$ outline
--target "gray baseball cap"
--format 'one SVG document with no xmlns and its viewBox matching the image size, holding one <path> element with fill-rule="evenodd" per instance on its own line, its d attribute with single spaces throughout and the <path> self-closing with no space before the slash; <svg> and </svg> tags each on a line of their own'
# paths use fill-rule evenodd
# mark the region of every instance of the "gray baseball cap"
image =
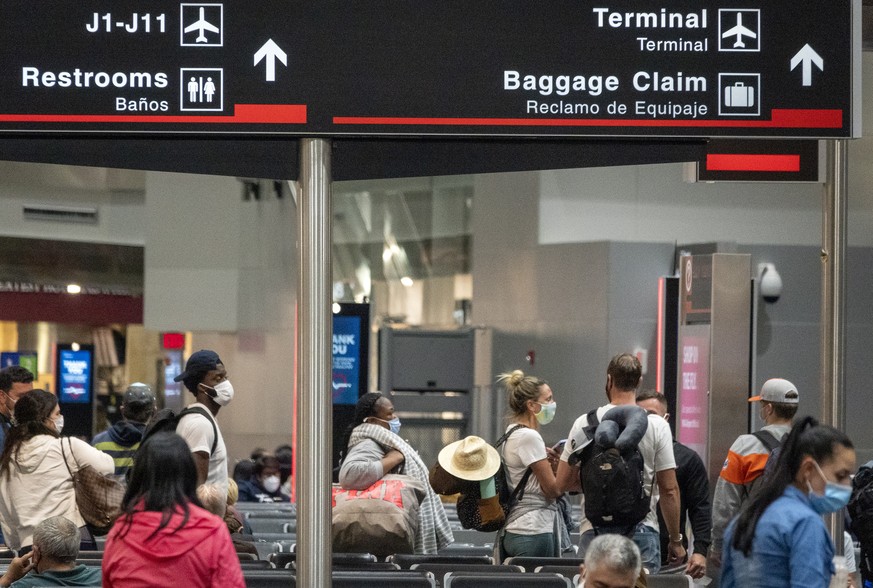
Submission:
<svg viewBox="0 0 873 588">
<path fill-rule="evenodd" d="M 789 404 L 799 404 L 799 395 L 796 387 L 790 381 L 780 378 L 768 379 L 763 385 L 760 394 L 749 398 L 749 402 L 762 401 Z"/>
</svg>

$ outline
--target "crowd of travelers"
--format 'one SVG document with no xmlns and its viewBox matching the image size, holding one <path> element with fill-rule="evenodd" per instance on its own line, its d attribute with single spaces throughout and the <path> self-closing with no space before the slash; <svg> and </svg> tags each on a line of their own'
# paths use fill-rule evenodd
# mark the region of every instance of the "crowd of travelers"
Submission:
<svg viewBox="0 0 873 588">
<path fill-rule="evenodd" d="M 149 386 L 135 382 L 122 394 L 121 420 L 94 437 L 90 444 L 76 437 L 62 436 L 64 421 L 56 395 L 33 386 L 34 375 L 20 365 L 0 369 L 0 524 L 4 544 L 14 555 L 0 581 L 0 586 L 127 586 L 245 586 L 238 553 L 249 550 L 252 544 L 237 539 L 245 524 L 233 505 L 237 500 L 290 502 L 287 480 L 290 474 L 290 446 L 277 447 L 277 456 L 261 451 L 247 477 L 239 482 L 245 492 L 239 493 L 236 482 L 228 477 L 227 453 L 216 416 L 233 399 L 234 391 L 220 357 L 214 351 L 202 350 L 192 354 L 178 378 L 193 395 L 193 402 L 177 415 L 157 409 L 156 397 Z M 79 481 L 87 471 L 113 479 L 123 490 L 117 517 L 105 537 L 100 569 L 75 563 L 81 550 L 97 551 L 96 526 L 86 522 L 82 513 Z"/>
<path fill-rule="evenodd" d="M 445 501 L 457 500 L 459 513 L 465 492 L 475 492 L 475 525 L 491 530 L 486 519 L 500 517 L 494 542 L 497 563 L 509 558 L 554 558 L 577 551 L 585 559 L 580 568 L 580 586 L 622 588 L 645 586 L 647 576 L 680 572 L 699 582 L 712 577 L 725 588 L 862 586 L 851 536 L 845 535 L 845 557 L 839 557 L 821 515 L 845 512 L 857 463 L 853 444 L 845 434 L 810 417 L 796 418 L 800 395 L 787 379 L 769 379 L 749 401 L 757 403 L 764 428 L 734 441 L 711 495 L 703 462 L 695 452 L 672 438 L 667 400 L 661 393 L 641 388 L 642 366 L 633 354 L 619 354 L 608 363 L 604 390 L 607 403 L 578 417 L 563 442 L 547 445 L 543 431 L 557 414 L 556 396 L 547 382 L 518 370 L 497 377 L 506 394 L 508 417 L 503 437 L 493 446 L 475 436 L 445 446 L 437 464 L 426 464 L 400 433 L 401 424 L 389 395 L 367 393 L 357 401 L 353 423 L 344 433 L 337 486 L 346 491 L 369 492 L 383 480 L 402 474 L 418 489 L 409 549 L 416 554 L 437 554 L 454 541 Z M 0 586 L 171 586 L 246 586 L 237 554 L 258 552 L 244 536 L 251 532 L 236 503 L 290 503 L 293 448 L 284 444 L 271 453 L 259 447 L 229 470 L 227 452 L 216 417 L 234 398 L 234 389 L 216 352 L 202 349 L 191 355 L 178 377 L 194 399 L 179 415 L 158 410 L 155 395 L 147 384 L 133 383 L 122 396 L 121 419 L 89 442 L 63 435 L 64 419 L 55 394 L 33 387 L 34 375 L 17 365 L 0 370 L 0 519 L 4 544 L 15 555 L 0 579 Z M 125 489 L 118 515 L 106 534 L 101 569 L 76 563 L 80 550 L 97 550 L 96 527 L 86 522 L 77 502 L 76 478 L 88 468 L 119 483 Z M 582 500 L 581 517 L 573 521 L 568 495 Z M 571 531 L 579 538 L 578 548 L 570 543 Z"/>
</svg>

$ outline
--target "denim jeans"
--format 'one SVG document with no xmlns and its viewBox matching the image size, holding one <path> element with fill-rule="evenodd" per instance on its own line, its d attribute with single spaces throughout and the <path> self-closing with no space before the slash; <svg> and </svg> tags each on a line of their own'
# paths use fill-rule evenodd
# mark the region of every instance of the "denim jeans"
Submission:
<svg viewBox="0 0 873 588">
<path fill-rule="evenodd" d="M 508 557 L 522 556 L 543 557 L 551 557 L 555 555 L 557 551 L 556 540 L 554 533 L 547 533 L 531 535 L 522 535 L 506 531 L 503 540 L 503 549 Z"/>
<path fill-rule="evenodd" d="M 660 544 L 659 532 L 641 523 L 635 527 L 632 533 L 628 533 L 626 528 L 611 529 L 607 528 L 600 528 L 596 534 L 594 530 L 588 530 L 581 535 L 579 545 L 579 553 L 583 555 L 591 542 L 597 534 L 617 533 L 627 536 L 633 540 L 640 550 L 643 567 L 651 574 L 657 573 L 661 567 Z"/>
</svg>

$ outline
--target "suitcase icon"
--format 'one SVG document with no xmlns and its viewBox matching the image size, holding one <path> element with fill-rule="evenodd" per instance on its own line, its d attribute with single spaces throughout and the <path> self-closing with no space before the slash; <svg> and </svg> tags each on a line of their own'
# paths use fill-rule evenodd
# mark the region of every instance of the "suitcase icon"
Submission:
<svg viewBox="0 0 873 588">
<path fill-rule="evenodd" d="M 724 87 L 724 97 L 725 105 L 729 107 L 750 107 L 754 106 L 754 87 L 747 86 L 742 82 L 736 82 L 735 85 Z"/>
</svg>

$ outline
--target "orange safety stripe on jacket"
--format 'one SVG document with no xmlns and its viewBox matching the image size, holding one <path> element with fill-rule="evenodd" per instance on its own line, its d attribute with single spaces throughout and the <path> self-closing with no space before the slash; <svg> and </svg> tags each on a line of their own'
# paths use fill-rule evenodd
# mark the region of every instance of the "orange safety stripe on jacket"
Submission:
<svg viewBox="0 0 873 588">
<path fill-rule="evenodd" d="M 769 453 L 754 453 L 747 455 L 741 455 L 733 451 L 729 451 L 727 458 L 721 471 L 720 476 L 729 482 L 738 485 L 747 484 L 753 481 L 762 475 L 769 457 Z"/>
</svg>

